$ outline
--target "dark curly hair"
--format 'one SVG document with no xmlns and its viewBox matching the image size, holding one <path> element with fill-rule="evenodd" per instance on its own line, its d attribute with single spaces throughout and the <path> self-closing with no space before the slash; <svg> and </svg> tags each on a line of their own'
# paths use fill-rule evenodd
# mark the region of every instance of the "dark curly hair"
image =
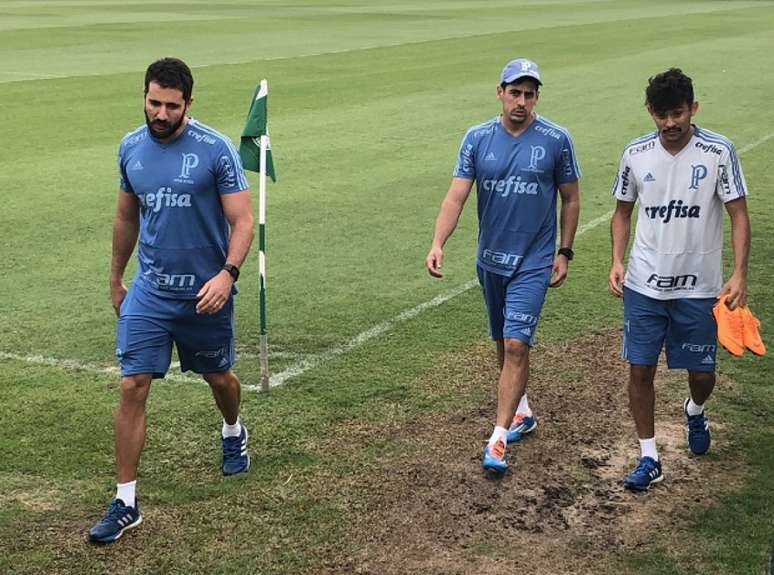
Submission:
<svg viewBox="0 0 774 575">
<path fill-rule="evenodd" d="M 186 102 L 190 102 L 193 88 L 194 82 L 190 68 L 180 59 L 170 57 L 166 57 L 154 62 L 147 68 L 145 78 L 145 94 L 147 95 L 149 88 L 149 84 L 153 82 L 164 88 L 168 88 L 177 89 L 181 91 Z"/>
<path fill-rule="evenodd" d="M 650 78 L 645 92 L 646 96 L 645 103 L 656 113 L 665 113 L 685 105 L 691 106 L 694 101 L 693 81 L 678 68 L 671 68 L 666 71 Z"/>
</svg>

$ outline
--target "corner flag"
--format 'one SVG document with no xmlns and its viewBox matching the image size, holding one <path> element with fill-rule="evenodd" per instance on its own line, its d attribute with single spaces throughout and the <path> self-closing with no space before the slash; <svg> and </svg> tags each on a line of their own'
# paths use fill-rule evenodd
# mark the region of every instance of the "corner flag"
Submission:
<svg viewBox="0 0 774 575">
<path fill-rule="evenodd" d="M 256 172 L 261 172 L 260 159 L 260 137 L 264 135 L 268 137 L 267 107 L 268 93 L 268 86 L 266 80 L 262 80 L 257 88 L 248 113 L 244 129 L 242 133 L 239 152 L 244 169 Z M 266 174 L 276 183 L 276 178 L 272 158 L 270 144 L 267 140 L 266 157 Z"/>
<path fill-rule="evenodd" d="M 245 169 L 259 173 L 259 287 L 260 333 L 261 389 L 268 392 L 270 388 L 268 358 L 268 347 L 266 313 L 266 286 L 265 253 L 266 249 L 265 226 L 265 210 L 266 178 L 267 174 L 276 182 L 268 133 L 267 114 L 268 85 L 266 80 L 262 80 L 256 90 L 247 117 L 240 144 L 240 156 Z"/>
</svg>

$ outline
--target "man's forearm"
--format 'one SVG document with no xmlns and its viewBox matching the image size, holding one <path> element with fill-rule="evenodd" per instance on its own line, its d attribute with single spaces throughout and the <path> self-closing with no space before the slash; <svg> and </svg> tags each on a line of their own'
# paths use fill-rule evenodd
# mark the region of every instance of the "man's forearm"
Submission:
<svg viewBox="0 0 774 575">
<path fill-rule="evenodd" d="M 734 273 L 745 278 L 747 277 L 750 246 L 750 227 L 749 218 L 746 211 L 736 214 L 732 219 L 732 231 L 731 236 L 734 255 Z"/>
<path fill-rule="evenodd" d="M 447 198 L 442 203 L 436 222 L 432 241 L 433 245 L 442 248 L 455 229 L 459 219 L 463 206 Z"/>
<path fill-rule="evenodd" d="M 227 258 L 228 263 L 241 267 L 249 252 L 254 236 L 253 222 L 251 217 L 248 221 L 240 221 L 234 224 L 231 229 Z"/>
<path fill-rule="evenodd" d="M 563 201 L 561 206 L 560 215 L 560 247 L 566 247 L 571 248 L 573 244 L 579 218 L 580 206 L 580 200 L 576 197 L 571 200 Z"/>
<path fill-rule="evenodd" d="M 136 244 L 139 232 L 139 222 L 123 219 L 117 217 L 114 222 L 113 227 L 112 252 L 110 279 L 111 284 L 120 284 L 127 264 Z"/>
<path fill-rule="evenodd" d="M 630 232 L 631 218 L 616 212 L 613 217 L 611 223 L 612 263 L 622 263 L 630 236 Z"/>
</svg>

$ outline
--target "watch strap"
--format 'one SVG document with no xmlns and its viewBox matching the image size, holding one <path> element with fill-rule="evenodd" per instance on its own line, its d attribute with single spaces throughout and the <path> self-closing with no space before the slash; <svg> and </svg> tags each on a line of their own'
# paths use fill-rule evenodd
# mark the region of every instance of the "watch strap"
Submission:
<svg viewBox="0 0 774 575">
<path fill-rule="evenodd" d="M 235 283 L 238 280 L 240 272 L 239 267 L 233 264 L 227 263 L 223 265 L 223 269 L 227 271 L 232 277 Z"/>
<path fill-rule="evenodd" d="M 560 255 L 564 255 L 568 260 L 569 261 L 573 259 L 574 257 L 574 252 L 571 248 L 565 247 L 558 249 L 557 254 Z"/>
</svg>

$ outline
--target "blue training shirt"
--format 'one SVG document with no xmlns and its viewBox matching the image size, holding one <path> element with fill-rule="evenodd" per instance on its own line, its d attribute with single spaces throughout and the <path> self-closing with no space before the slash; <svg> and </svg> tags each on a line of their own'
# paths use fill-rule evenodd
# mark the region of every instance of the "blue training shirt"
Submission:
<svg viewBox="0 0 774 575">
<path fill-rule="evenodd" d="M 512 136 L 502 125 L 499 116 L 468 130 L 462 142 L 453 176 L 476 181 L 479 230 L 477 263 L 484 269 L 505 276 L 512 276 L 515 272 L 542 268 L 552 265 L 556 238 L 556 201 L 558 185 L 578 180 L 581 175 L 571 137 L 565 129 L 537 115 L 528 128 L 517 137 Z"/>
<path fill-rule="evenodd" d="M 202 285 L 220 271 L 226 260 L 230 230 L 223 211 L 220 196 L 245 190 L 248 186 L 238 153 L 228 138 L 201 123 L 189 118 L 186 128 L 175 140 L 165 144 L 153 138 L 145 125 L 126 135 L 120 144 L 118 156 L 121 191 L 136 194 L 140 204 L 140 229 L 138 247 L 138 268 L 134 281 L 147 290 L 160 296 L 193 300 Z"/>
</svg>

